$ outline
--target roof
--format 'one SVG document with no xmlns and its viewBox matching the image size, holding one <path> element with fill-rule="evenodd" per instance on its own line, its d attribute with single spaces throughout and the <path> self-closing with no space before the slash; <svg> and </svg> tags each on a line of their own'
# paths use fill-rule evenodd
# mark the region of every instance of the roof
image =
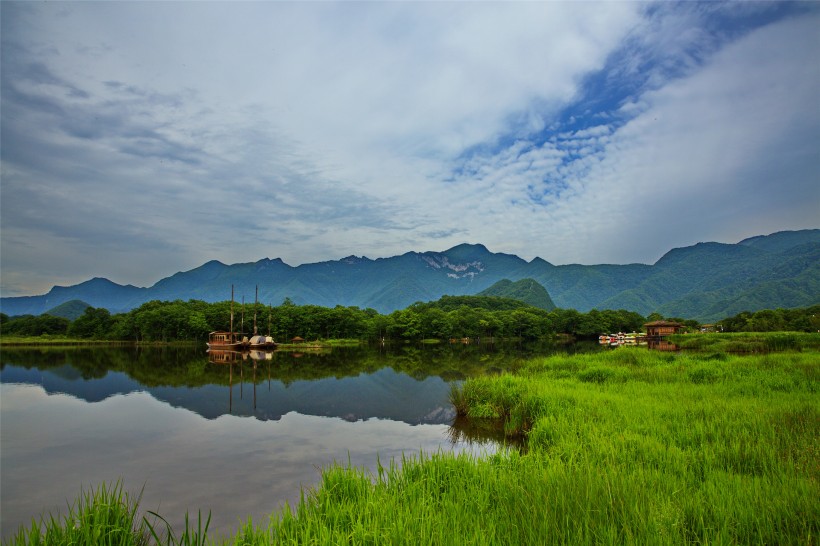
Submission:
<svg viewBox="0 0 820 546">
<path fill-rule="evenodd" d="M 668 326 L 681 327 L 685 326 L 682 323 L 670 321 L 662 320 L 658 320 L 660 321 L 655 321 L 644 324 L 644 327 L 653 327 Z"/>
</svg>

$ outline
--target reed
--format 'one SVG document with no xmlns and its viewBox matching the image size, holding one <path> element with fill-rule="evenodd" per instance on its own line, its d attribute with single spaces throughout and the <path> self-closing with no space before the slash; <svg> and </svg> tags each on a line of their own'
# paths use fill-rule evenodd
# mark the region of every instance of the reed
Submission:
<svg viewBox="0 0 820 546">
<path fill-rule="evenodd" d="M 11 546 L 37 546 L 41 545 L 56 546 L 68 545 L 139 546 L 148 544 L 148 539 L 137 512 L 141 494 L 135 498 L 123 490 L 121 482 L 109 486 L 103 484 L 97 488 L 82 492 L 76 501 L 68 506 L 67 511 L 62 517 L 51 514 L 32 521 L 29 528 L 21 527 L 17 534 L 7 543 Z"/>
<path fill-rule="evenodd" d="M 686 350 L 737 353 L 741 354 L 756 353 L 766 353 L 783 351 L 820 350 L 820 334 L 808 332 L 733 332 L 729 333 L 689 334 L 669 336 L 670 341 Z"/>
<path fill-rule="evenodd" d="M 102 484 L 97 488 L 82 492 L 77 500 L 68 506 L 66 513 L 62 516 L 52 514 L 33 520 L 29 528 L 21 527 L 16 535 L 5 543 L 9 546 L 145 546 L 151 545 L 182 546 L 205 546 L 210 520 L 210 513 L 204 523 L 200 512 L 195 528 L 186 513 L 183 532 L 178 536 L 163 517 L 153 512 L 147 512 L 153 522 L 146 516 L 140 516 L 139 508 L 142 492 L 135 497 L 124 491 L 121 481 L 111 485 Z M 164 530 L 158 525 L 158 521 L 164 525 Z"/>
</svg>

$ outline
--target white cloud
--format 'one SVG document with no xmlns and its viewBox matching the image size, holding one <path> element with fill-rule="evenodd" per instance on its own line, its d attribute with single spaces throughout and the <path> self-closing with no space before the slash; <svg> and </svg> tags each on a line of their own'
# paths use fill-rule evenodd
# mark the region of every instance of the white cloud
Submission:
<svg viewBox="0 0 820 546">
<path fill-rule="evenodd" d="M 727 47 L 699 72 L 643 96 L 647 109 L 612 135 L 603 158 L 583 177 L 584 191 L 575 198 L 560 202 L 559 207 L 582 217 L 603 219 L 588 225 L 577 222 L 587 240 L 601 240 L 602 245 L 568 246 L 563 252 L 589 263 L 630 260 L 651 261 L 665 248 L 706 240 L 735 241 L 747 236 L 789 228 L 804 228 L 816 225 L 820 191 L 816 181 L 820 166 L 816 152 L 820 114 L 815 106 L 820 83 L 820 66 L 816 63 L 818 18 L 785 21 L 759 30 Z"/>
<path fill-rule="evenodd" d="M 229 263 L 277 256 L 294 265 L 349 255 L 388 256 L 412 250 L 441 250 L 466 240 L 530 258 L 539 255 L 555 263 L 648 260 L 675 244 L 808 226 L 807 212 L 818 192 L 806 182 L 817 140 L 816 18 L 805 16 L 760 29 L 720 51 L 725 42 L 703 28 L 703 6 L 625 3 L 74 3 L 2 4 L 3 74 L 2 241 L 3 293 L 34 292 L 100 275 L 141 286 L 214 258 Z M 575 101 L 587 99 L 588 79 L 603 70 L 612 81 L 636 78 L 623 102 L 560 119 Z M 773 176 L 809 197 L 800 201 L 775 193 L 764 183 Z M 668 226 L 657 242 L 634 244 L 658 223 Z M 748 214 L 733 217 L 725 210 L 741 202 Z M 60 267 L 46 267 L 59 245 Z M 743 192 L 752 185 L 761 200 Z M 27 275 L 50 269 L 52 276 Z"/>
</svg>

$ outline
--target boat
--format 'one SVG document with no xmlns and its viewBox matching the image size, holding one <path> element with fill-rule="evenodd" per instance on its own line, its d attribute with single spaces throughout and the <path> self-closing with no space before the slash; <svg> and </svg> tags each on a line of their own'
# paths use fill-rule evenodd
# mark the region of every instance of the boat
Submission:
<svg viewBox="0 0 820 546">
<path fill-rule="evenodd" d="M 276 348 L 277 344 L 271 336 L 255 335 L 250 338 L 248 345 L 249 348 L 254 349 L 272 349 Z"/>
<path fill-rule="evenodd" d="M 219 349 L 226 350 L 231 349 L 235 350 L 244 348 L 248 346 L 248 342 L 247 338 L 236 332 L 217 331 L 209 333 L 207 345 L 209 349 Z"/>
<path fill-rule="evenodd" d="M 277 345 L 273 338 L 270 335 L 270 313 L 269 311 L 268 331 L 268 335 L 259 335 L 257 328 L 257 314 L 258 292 L 258 287 L 257 285 L 256 290 L 254 306 L 253 330 L 254 334 L 250 339 L 248 343 L 248 348 L 258 350 L 275 349 Z"/>
</svg>

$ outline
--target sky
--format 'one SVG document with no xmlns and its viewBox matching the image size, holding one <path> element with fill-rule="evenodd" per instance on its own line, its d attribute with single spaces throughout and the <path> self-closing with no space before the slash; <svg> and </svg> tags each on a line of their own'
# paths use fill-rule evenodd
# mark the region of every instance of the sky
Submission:
<svg viewBox="0 0 820 546">
<path fill-rule="evenodd" d="M 350 256 L 389 257 L 412 251 L 442 251 L 462 243 L 481 243 L 491 250 L 556 264 L 653 263 L 670 249 L 705 241 L 734 243 L 751 236 L 820 226 L 820 3 L 758 2 L 197 2 L 0 2 L 0 295 L 41 295 L 55 285 L 73 285 L 97 276 L 142 287 L 215 259 L 229 264 L 277 257 L 294 266 Z"/>
</svg>

